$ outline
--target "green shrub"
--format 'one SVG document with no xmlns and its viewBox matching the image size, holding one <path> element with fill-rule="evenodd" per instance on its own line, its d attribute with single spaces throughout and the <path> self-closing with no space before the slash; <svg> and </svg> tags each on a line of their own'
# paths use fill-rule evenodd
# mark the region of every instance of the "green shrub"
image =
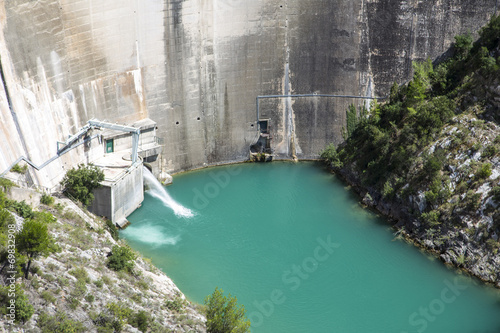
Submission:
<svg viewBox="0 0 500 333">
<path fill-rule="evenodd" d="M 53 197 L 47 194 L 43 193 L 41 198 L 40 201 L 41 203 L 49 206 L 53 205 L 53 204 L 55 200 Z"/>
<path fill-rule="evenodd" d="M 125 246 L 121 247 L 122 246 L 115 245 L 112 249 L 112 254 L 108 257 L 107 262 L 107 267 L 113 270 L 118 271 L 126 271 L 132 273 L 134 265 L 134 260 L 136 259 L 136 255 L 134 253 L 129 247 Z"/>
<path fill-rule="evenodd" d="M 22 166 L 21 166 L 18 164 L 17 164 L 13 166 L 10 171 L 13 172 L 21 174 L 23 174 L 27 171 L 28 167 L 26 164 Z"/>
<path fill-rule="evenodd" d="M 92 202 L 94 198 L 92 191 L 100 187 L 100 182 L 104 180 L 104 173 L 99 168 L 92 164 L 85 165 L 83 164 L 79 164 L 77 169 L 74 168 L 68 171 L 61 182 L 64 189 L 65 193 L 79 201 L 85 206 L 89 206 Z"/>
<path fill-rule="evenodd" d="M 67 286 L 69 285 L 69 281 L 68 279 L 61 276 L 60 275 L 57 279 L 58 284 L 62 286 Z"/>
<path fill-rule="evenodd" d="M 169 310 L 181 313 L 184 311 L 184 307 L 187 305 L 187 301 L 178 295 L 176 295 L 173 299 L 169 299 L 165 301 L 165 305 Z"/>
<path fill-rule="evenodd" d="M 103 275 L 101 278 L 102 282 L 109 286 L 113 285 L 112 284 L 112 280 L 106 275 Z"/>
<path fill-rule="evenodd" d="M 498 153 L 499 149 L 493 144 L 489 145 L 483 150 L 482 156 L 490 158 L 494 156 Z"/>
<path fill-rule="evenodd" d="M 46 224 L 50 224 L 56 222 L 57 220 L 50 212 L 42 211 L 40 212 L 34 212 L 33 215 L 33 220 Z"/>
<path fill-rule="evenodd" d="M 492 172 L 491 165 L 490 163 L 483 163 L 480 167 L 476 174 L 476 178 L 479 179 L 485 179 L 491 176 Z"/>
<path fill-rule="evenodd" d="M 459 59 L 459 60 L 464 59 L 467 57 L 472 48 L 473 44 L 473 41 L 472 36 L 469 31 L 467 34 L 455 36 L 455 41 L 454 45 L 455 57 Z"/>
<path fill-rule="evenodd" d="M 44 290 L 46 291 L 42 291 L 41 295 L 40 293 L 41 298 L 50 303 L 53 303 L 53 305 L 56 301 L 56 299 L 50 291 Z"/>
<path fill-rule="evenodd" d="M 62 214 L 63 211 L 65 207 L 60 203 L 56 203 L 54 207 L 58 213 L 58 214 Z"/>
<path fill-rule="evenodd" d="M 57 252 L 57 248 L 54 243 L 54 239 L 49 234 L 46 223 L 36 220 L 31 220 L 27 219 L 24 223 L 20 232 L 16 234 L 15 240 L 19 253 L 25 255 L 28 259 L 25 268 L 25 278 L 27 279 L 30 271 L 30 267 L 33 260 L 40 256 L 45 257 L 51 253 Z"/>
<path fill-rule="evenodd" d="M 118 240 L 119 238 L 119 234 L 118 229 L 112 221 L 108 219 L 105 219 L 106 227 L 106 228 L 114 240 Z"/>
<path fill-rule="evenodd" d="M 423 168 L 424 176 L 428 178 L 428 179 L 432 179 L 436 177 L 436 176 L 442 168 L 442 162 L 435 156 L 430 156 L 425 163 Z"/>
<path fill-rule="evenodd" d="M 479 209 L 481 201 L 481 195 L 480 193 L 476 193 L 472 190 L 468 190 L 465 197 L 464 203 L 466 208 L 469 210 L 475 211 Z"/>
<path fill-rule="evenodd" d="M 20 216 L 26 219 L 30 219 L 34 217 L 34 213 L 32 210 L 31 205 L 27 204 L 24 200 L 20 202 L 14 201 L 9 201 L 9 208 L 13 210 Z"/>
<path fill-rule="evenodd" d="M 129 324 L 134 327 L 138 329 L 142 332 L 146 332 L 148 330 L 149 324 L 149 323 L 151 319 L 149 315 L 146 311 L 142 310 L 138 312 L 133 314 L 129 320 Z"/>
<path fill-rule="evenodd" d="M 500 242 L 497 241 L 491 238 L 489 238 L 486 242 L 487 245 L 489 249 L 494 251 L 496 255 L 497 252 L 500 247 Z"/>
<path fill-rule="evenodd" d="M 390 181 L 386 181 L 384 184 L 384 186 L 382 192 L 383 197 L 386 198 L 390 199 L 394 197 L 395 193 L 395 192 L 393 188 L 391 185 Z"/>
<path fill-rule="evenodd" d="M 75 321 L 68 319 L 64 313 L 58 312 L 55 316 L 51 316 L 42 311 L 39 316 L 37 321 L 37 325 L 41 330 L 42 333 L 82 333 L 86 332 L 86 329 L 81 322 Z"/>
<path fill-rule="evenodd" d="M 127 295 L 129 296 L 130 300 L 131 300 L 137 304 L 142 304 L 142 294 L 140 293 L 134 293 L 130 291 L 127 291 Z"/>
<path fill-rule="evenodd" d="M 80 267 L 70 270 L 68 273 L 74 276 L 77 280 L 81 280 L 88 283 L 90 280 L 87 271 L 82 267 Z"/>
<path fill-rule="evenodd" d="M 137 282 L 137 286 L 142 290 L 148 290 L 149 288 L 149 284 L 146 282 L 141 280 Z"/>
<path fill-rule="evenodd" d="M 341 162 L 335 146 L 332 142 L 321 152 L 320 157 L 330 166 L 334 168 L 341 168 L 342 166 L 342 162 Z"/>
<path fill-rule="evenodd" d="M 93 282 L 95 284 L 97 288 L 102 288 L 103 284 L 103 280 L 101 279 L 97 280 Z"/>
<path fill-rule="evenodd" d="M 498 203 L 500 203 L 500 186 L 495 186 L 490 190 L 489 195 L 493 197 L 493 201 L 494 200 Z"/>
<path fill-rule="evenodd" d="M 6 316 L 9 312 L 7 307 L 11 304 L 11 299 L 15 299 L 15 317 L 14 322 L 18 323 L 22 322 L 23 323 L 30 319 L 34 312 L 34 308 L 29 302 L 29 298 L 25 295 L 23 290 L 20 285 L 16 284 L 15 287 L 14 297 L 11 297 L 12 293 L 9 288 L 10 286 L 0 287 L 0 313 Z M 14 319 L 7 316 L 8 319 Z"/>
<path fill-rule="evenodd" d="M 94 302 L 95 299 L 93 295 L 92 294 L 88 294 L 85 296 L 85 300 L 90 303 Z"/>
<path fill-rule="evenodd" d="M 433 210 L 431 211 L 426 213 L 422 213 L 421 215 L 421 219 L 427 224 L 432 227 L 435 226 L 437 226 L 439 223 L 440 214 L 439 211 Z"/>
<path fill-rule="evenodd" d="M 15 185 L 13 182 L 5 178 L 0 177 L 0 187 L 3 188 L 3 192 L 6 192 Z"/>
<path fill-rule="evenodd" d="M 217 288 L 216 288 L 213 294 L 208 296 L 205 298 L 206 312 L 206 325 L 207 333 L 227 333 L 236 332 L 243 333 L 250 332 L 250 322 L 245 315 L 246 311 L 243 305 L 238 306 L 236 298 L 230 295 L 227 297 L 223 295 L 223 291 Z"/>
<path fill-rule="evenodd" d="M 70 297 L 68 298 L 67 299 L 68 305 L 72 310 L 76 310 L 80 305 L 81 304 L 79 299 L 75 297 Z"/>
<path fill-rule="evenodd" d="M 79 300 L 83 298 L 87 291 L 87 289 L 85 281 L 81 280 L 77 280 L 74 287 L 73 291 L 71 292 L 71 296 L 76 299 Z"/>
</svg>

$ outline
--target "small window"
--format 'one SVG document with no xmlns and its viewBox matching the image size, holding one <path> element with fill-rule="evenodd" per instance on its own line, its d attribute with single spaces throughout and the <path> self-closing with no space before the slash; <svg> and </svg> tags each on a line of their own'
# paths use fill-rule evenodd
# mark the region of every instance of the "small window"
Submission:
<svg viewBox="0 0 500 333">
<path fill-rule="evenodd" d="M 106 141 L 106 153 L 113 153 L 114 151 L 114 141 L 113 139 L 109 139 L 107 140 Z"/>
<path fill-rule="evenodd" d="M 259 120 L 259 125 L 261 134 L 262 133 L 268 133 L 268 120 Z"/>
</svg>

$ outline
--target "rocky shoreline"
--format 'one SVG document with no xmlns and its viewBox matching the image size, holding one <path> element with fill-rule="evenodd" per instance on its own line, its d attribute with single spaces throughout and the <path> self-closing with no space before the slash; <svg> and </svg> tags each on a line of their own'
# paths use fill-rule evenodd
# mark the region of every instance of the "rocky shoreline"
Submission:
<svg viewBox="0 0 500 333">
<path fill-rule="evenodd" d="M 354 190 L 358 194 L 362 204 L 387 219 L 394 229 L 396 234 L 401 236 L 407 241 L 440 259 L 446 265 L 467 273 L 496 288 L 500 288 L 500 255 L 496 254 L 484 245 L 471 238 L 468 233 L 463 230 L 446 232 L 447 242 L 436 241 L 436 237 L 427 237 L 426 232 L 420 231 L 421 223 L 417 217 L 411 213 L 412 207 L 410 200 L 397 202 L 385 200 L 382 194 L 375 189 L 362 186 L 359 176 L 352 167 L 345 167 L 338 169 L 330 169 Z"/>
</svg>

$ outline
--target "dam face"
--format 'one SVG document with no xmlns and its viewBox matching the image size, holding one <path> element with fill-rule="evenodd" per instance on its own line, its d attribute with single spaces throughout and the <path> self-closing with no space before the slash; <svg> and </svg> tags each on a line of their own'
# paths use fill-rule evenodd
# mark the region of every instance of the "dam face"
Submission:
<svg viewBox="0 0 500 333">
<path fill-rule="evenodd" d="M 0 90 L 0 173 L 22 155 L 39 165 L 57 154 L 57 141 L 63 141 L 92 118 L 127 125 L 147 117 L 155 121 L 164 146 L 159 163 L 164 171 L 173 172 L 226 162 L 247 160 L 250 146 L 259 138 L 255 97 L 263 95 L 312 94 L 356 95 L 373 97 L 386 95 L 393 82 L 403 83 L 411 77 L 411 61 L 437 57 L 449 48 L 455 35 L 476 30 L 487 22 L 496 9 L 496 0 L 280 0 L 106 0 L 46 0 L 32 1 L 11 0 L 0 3 L 0 51 L 2 75 Z M 343 98 L 311 97 L 261 100 L 260 117 L 268 119 L 273 148 L 278 158 L 315 158 L 328 142 L 341 143 L 346 109 L 350 103 L 362 104 L 366 101 Z M 60 181 L 66 169 L 89 159 L 84 148 L 78 148 L 52 162 L 40 171 L 34 172 L 33 182 L 51 188 Z"/>
</svg>

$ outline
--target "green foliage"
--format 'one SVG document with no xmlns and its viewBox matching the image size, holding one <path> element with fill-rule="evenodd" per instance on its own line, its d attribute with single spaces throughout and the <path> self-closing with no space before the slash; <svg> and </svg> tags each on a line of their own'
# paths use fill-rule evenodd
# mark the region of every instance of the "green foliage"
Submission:
<svg viewBox="0 0 500 333">
<path fill-rule="evenodd" d="M 87 272 L 84 267 L 80 267 L 70 270 L 68 273 L 74 276 L 77 280 L 81 280 L 87 282 L 87 283 L 90 282 L 90 279 Z"/>
<path fill-rule="evenodd" d="M 112 254 L 108 257 L 107 262 L 107 267 L 113 270 L 118 271 L 126 271 L 132 273 L 134 265 L 134 261 L 136 257 L 135 253 L 127 246 L 121 246 L 115 245 L 112 249 Z"/>
<path fill-rule="evenodd" d="M 432 211 L 426 213 L 422 213 L 421 216 L 422 221 L 432 227 L 437 226 L 439 223 L 440 213 L 437 211 L 436 210 L 432 210 Z"/>
<path fill-rule="evenodd" d="M 22 166 L 21 166 L 18 164 L 17 164 L 13 166 L 10 171 L 13 172 L 21 174 L 23 174 L 27 171 L 28 167 L 26 164 Z"/>
<path fill-rule="evenodd" d="M 98 332 L 121 332 L 125 323 L 127 318 L 131 316 L 133 312 L 123 304 L 119 303 L 111 302 L 106 305 L 106 309 L 97 315 L 92 318 L 95 325 L 98 326 Z"/>
<path fill-rule="evenodd" d="M 482 156 L 485 157 L 490 158 L 496 155 L 499 151 L 499 150 L 496 145 L 492 144 L 486 147 L 482 153 Z"/>
<path fill-rule="evenodd" d="M 49 206 L 53 205 L 53 204 L 55 200 L 53 197 L 45 193 L 43 193 L 41 198 L 40 201 L 41 203 Z"/>
<path fill-rule="evenodd" d="M 86 332 L 86 329 L 81 322 L 75 321 L 67 318 L 66 314 L 62 312 L 58 312 L 55 316 L 51 316 L 43 312 L 38 316 L 37 325 L 41 330 L 42 333 L 82 333 Z"/>
<path fill-rule="evenodd" d="M 48 233 L 47 224 L 41 221 L 28 219 L 24 221 L 23 227 L 20 232 L 16 236 L 16 243 L 19 253 L 26 255 L 28 260 L 25 270 L 25 278 L 28 278 L 30 267 L 32 260 L 40 256 L 46 256 L 54 251 L 54 241 Z"/>
<path fill-rule="evenodd" d="M 414 74 L 413 79 L 411 80 L 406 88 L 406 105 L 410 106 L 422 101 L 427 97 L 426 92 L 430 87 L 433 68 L 431 60 L 427 58 L 427 61 L 413 64 Z"/>
<path fill-rule="evenodd" d="M 135 313 L 130 317 L 128 321 L 130 325 L 138 329 L 142 332 L 146 332 L 148 329 L 151 319 L 149 315 L 146 311 L 142 310 L 136 313 Z"/>
<path fill-rule="evenodd" d="M 103 280 L 99 279 L 101 280 L 97 280 L 93 282 L 96 286 L 98 288 L 102 288 L 103 286 Z"/>
<path fill-rule="evenodd" d="M 50 224 L 56 222 L 57 220 L 50 212 L 42 211 L 40 212 L 33 212 L 33 216 L 32 219 L 39 222 L 46 224 Z"/>
<path fill-rule="evenodd" d="M 490 50 L 496 47 L 500 39 L 500 16 L 498 15 L 492 17 L 487 25 L 480 30 L 480 39 L 475 43 L 474 48 L 483 47 L 483 46 Z"/>
<path fill-rule="evenodd" d="M 390 90 L 390 103 L 392 104 L 397 103 L 400 97 L 399 84 L 398 86 L 397 82 L 394 82 Z"/>
<path fill-rule="evenodd" d="M 469 31 L 467 34 L 455 36 L 455 44 L 454 42 L 455 55 L 458 60 L 462 60 L 466 58 L 469 54 L 473 46 L 473 41 L 472 36 Z"/>
<path fill-rule="evenodd" d="M 74 288 L 70 294 L 73 298 L 77 300 L 81 300 L 85 295 L 87 292 L 86 282 L 83 280 L 77 280 L 75 283 Z"/>
<path fill-rule="evenodd" d="M 147 312 L 145 311 L 134 312 L 123 303 L 110 302 L 106 305 L 105 310 L 98 314 L 91 314 L 91 318 L 96 326 L 98 327 L 97 332 L 121 332 L 125 324 L 129 324 L 142 332 L 146 332 L 153 323 L 153 321 Z"/>
<path fill-rule="evenodd" d="M 472 190 L 468 190 L 465 197 L 464 204 L 467 210 L 475 211 L 479 209 L 481 201 L 481 195 L 480 193 L 476 193 Z"/>
<path fill-rule="evenodd" d="M 389 180 L 384 183 L 383 191 L 382 189 L 382 194 L 384 198 L 393 198 L 395 194 L 395 192 Z"/>
<path fill-rule="evenodd" d="M 480 167 L 476 174 L 476 178 L 479 179 L 485 179 L 491 176 L 492 172 L 491 165 L 490 163 L 483 163 Z"/>
<path fill-rule="evenodd" d="M 347 134 L 347 138 L 351 135 L 355 128 L 358 120 L 357 113 L 355 106 L 351 104 L 346 112 L 346 118 Z"/>
<path fill-rule="evenodd" d="M 236 298 L 230 295 L 227 297 L 223 295 L 223 290 L 216 287 L 215 291 L 210 295 L 205 298 L 206 312 L 206 323 L 207 333 L 239 333 L 250 332 L 250 321 L 245 316 L 246 311 L 243 305 L 238 306 Z"/>
<path fill-rule="evenodd" d="M 340 160 L 339 154 L 337 152 L 335 145 L 331 143 L 321 152 L 320 157 L 331 167 L 336 168 L 340 168 L 342 167 L 342 163 Z"/>
<path fill-rule="evenodd" d="M 7 230 L 5 229 L 9 226 L 8 225 L 15 223 L 15 220 L 11 213 L 8 210 L 0 208 L 0 229 Z"/>
<path fill-rule="evenodd" d="M 169 310 L 174 311 L 179 313 L 183 312 L 184 308 L 187 304 L 187 301 L 178 295 L 177 295 L 173 298 L 175 299 L 169 299 L 165 301 L 165 305 Z"/>
<path fill-rule="evenodd" d="M 433 155 L 428 158 L 422 170 L 424 174 L 428 179 L 432 179 L 436 177 L 441 170 L 442 168 L 442 162 L 435 156 Z"/>
<path fill-rule="evenodd" d="M 118 229 L 111 220 L 105 218 L 106 228 L 114 240 L 118 240 L 119 238 L 119 234 Z"/>
<path fill-rule="evenodd" d="M 0 186 L 3 190 L 3 192 L 6 192 L 15 185 L 13 182 L 5 178 L 0 177 Z"/>
<path fill-rule="evenodd" d="M 56 302 L 56 298 L 54 296 L 50 291 L 45 290 L 40 294 L 41 298 L 50 303 L 54 303 L 53 304 Z"/>
<path fill-rule="evenodd" d="M 359 112 L 357 111 L 355 105 L 351 104 L 346 112 L 346 124 L 347 130 L 345 134 L 344 132 L 344 139 L 346 139 L 350 137 L 356 128 L 356 127 L 360 121 L 362 121 L 366 118 L 367 112 L 366 108 L 364 107 L 360 107 Z"/>
<path fill-rule="evenodd" d="M 14 201 L 9 201 L 8 204 L 8 208 L 15 211 L 18 215 L 26 219 L 34 218 L 34 214 L 30 205 L 28 204 L 27 204 L 24 200 L 20 202 Z"/>
<path fill-rule="evenodd" d="M 100 187 L 100 182 L 104 180 L 104 173 L 97 167 L 92 164 L 85 165 L 83 164 L 79 164 L 77 169 L 74 168 L 68 171 L 61 182 L 61 184 L 67 194 L 79 201 L 85 206 L 89 206 L 92 202 L 94 198 L 92 191 Z"/>
<path fill-rule="evenodd" d="M 500 203 L 500 186 L 496 186 L 492 188 L 489 193 L 489 196 L 492 196 L 494 201 L 495 200 L 498 203 Z"/>
<path fill-rule="evenodd" d="M 444 184 L 440 177 L 435 176 L 433 180 L 432 180 L 430 184 L 429 189 L 425 194 L 425 200 L 431 204 L 441 204 L 445 202 L 449 198 L 450 194 L 449 187 L 448 189 L 448 184 Z"/>
<path fill-rule="evenodd" d="M 4 287 L 0 286 L 0 313 L 7 316 L 7 318 L 12 319 L 17 323 L 23 323 L 30 319 L 34 312 L 34 308 L 29 302 L 28 298 L 19 284 L 15 284 L 15 289 L 13 290 L 10 289 L 9 285 L 5 286 Z M 15 300 L 15 319 L 9 316 L 10 311 L 7 307 L 11 305 L 11 300 Z"/>
<path fill-rule="evenodd" d="M 491 250 L 496 254 L 498 251 L 500 247 L 500 242 L 497 241 L 491 238 L 489 238 L 486 242 L 486 244 L 490 250 Z"/>
</svg>

